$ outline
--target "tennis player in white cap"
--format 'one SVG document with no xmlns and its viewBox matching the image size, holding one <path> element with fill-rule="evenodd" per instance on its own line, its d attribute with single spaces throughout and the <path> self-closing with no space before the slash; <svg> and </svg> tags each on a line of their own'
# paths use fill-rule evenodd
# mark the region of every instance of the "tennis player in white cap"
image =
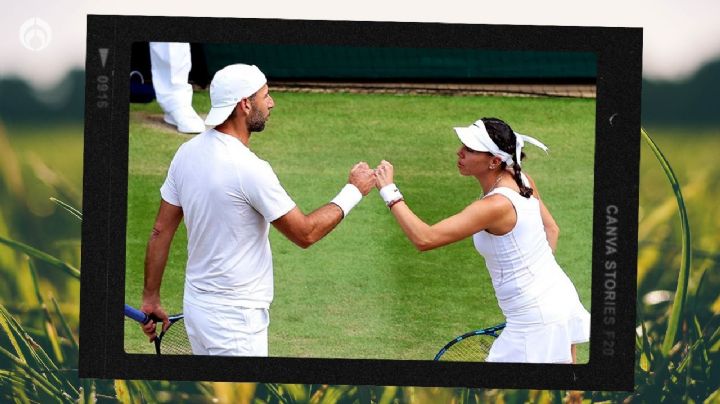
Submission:
<svg viewBox="0 0 720 404">
<path fill-rule="evenodd" d="M 351 169 L 348 182 L 331 202 L 306 215 L 296 205 L 283 188 L 269 164 L 256 156 L 249 148 L 251 134 L 263 130 L 274 105 L 264 74 L 254 65 L 235 64 L 226 67 L 216 73 L 210 85 L 211 109 L 205 123 L 212 127 L 181 146 L 172 160 L 166 179 L 160 190 L 162 199 L 156 221 L 147 247 L 142 311 L 153 314 L 168 325 L 167 315 L 160 304 L 160 287 L 171 241 L 181 220 L 186 223 L 188 238 L 188 256 L 183 307 L 186 327 L 194 354 L 234 356 L 268 356 L 267 330 L 269 321 L 269 307 L 273 297 L 273 267 L 268 235 L 270 222 L 289 239 L 305 249 L 328 234 L 375 185 L 374 171 L 362 161 Z M 155 322 L 142 327 L 151 339 L 155 337 Z"/>
<path fill-rule="evenodd" d="M 472 203 L 459 213 L 432 225 L 426 224 L 411 211 L 393 180 L 394 168 L 385 160 L 376 169 L 377 185 L 384 200 L 406 235 L 419 250 L 431 250 L 472 236 L 475 247 L 484 258 L 492 280 L 499 306 L 506 318 L 507 326 L 491 347 L 487 362 L 573 363 L 576 359 L 576 344 L 589 341 L 590 315 L 580 302 L 575 287 L 557 263 L 554 256 L 559 230 L 552 216 L 543 203 L 532 180 L 521 171 L 522 149 L 526 142 L 547 150 L 545 146 L 536 139 L 516 133 L 502 120 L 491 118 L 484 118 L 467 127 L 454 128 L 462 144 L 457 153 L 458 159 L 457 166 L 462 175 L 476 177 L 483 191 L 483 197 Z"/>
</svg>

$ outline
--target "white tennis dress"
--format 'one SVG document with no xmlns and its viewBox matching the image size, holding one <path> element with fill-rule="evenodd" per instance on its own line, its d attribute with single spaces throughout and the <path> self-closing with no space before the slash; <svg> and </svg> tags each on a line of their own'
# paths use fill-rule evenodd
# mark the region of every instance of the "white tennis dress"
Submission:
<svg viewBox="0 0 720 404">
<path fill-rule="evenodd" d="M 517 214 L 516 226 L 508 233 L 498 236 L 482 231 L 473 235 L 474 246 L 484 256 L 501 310 L 506 318 L 507 325 L 492 346 L 487 361 L 492 362 L 563 363 L 572 362 L 571 345 L 589 341 L 590 325 L 590 314 L 582 305 L 573 284 L 557 263 L 547 240 L 540 212 L 539 200 L 534 197 L 524 198 L 511 188 L 499 187 L 485 196 L 500 194 L 511 200 Z"/>
</svg>

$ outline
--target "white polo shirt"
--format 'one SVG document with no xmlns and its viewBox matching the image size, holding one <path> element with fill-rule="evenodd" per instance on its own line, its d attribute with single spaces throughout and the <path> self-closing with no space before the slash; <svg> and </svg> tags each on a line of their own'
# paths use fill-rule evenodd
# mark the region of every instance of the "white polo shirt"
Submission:
<svg viewBox="0 0 720 404">
<path fill-rule="evenodd" d="M 210 129 L 180 146 L 171 163 L 166 180 L 160 190 L 162 199 L 173 205 L 182 207 L 188 235 L 188 260 L 186 270 L 185 299 L 195 304 L 218 304 L 257 308 L 268 308 L 273 298 L 273 273 L 271 249 L 268 237 L 270 223 L 287 213 L 296 206 L 281 185 L 270 165 L 259 158 L 235 137 Z"/>
</svg>

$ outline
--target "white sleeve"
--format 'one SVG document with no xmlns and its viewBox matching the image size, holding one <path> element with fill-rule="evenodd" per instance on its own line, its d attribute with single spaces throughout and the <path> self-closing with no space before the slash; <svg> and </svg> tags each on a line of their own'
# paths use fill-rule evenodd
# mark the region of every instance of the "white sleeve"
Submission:
<svg viewBox="0 0 720 404">
<path fill-rule="evenodd" d="M 179 149 L 172 161 L 168 170 L 168 173 L 164 183 L 163 184 L 160 189 L 161 196 L 163 200 L 175 206 L 181 207 L 180 199 L 178 190 L 176 184 L 176 172 L 175 168 L 177 163 L 176 162 L 177 159 L 178 161 Z"/>
<path fill-rule="evenodd" d="M 271 167 L 267 162 L 261 162 L 264 164 L 259 165 L 257 170 L 247 177 L 243 184 L 243 190 L 253 208 L 259 212 L 264 217 L 267 222 L 272 222 L 286 214 L 296 206 L 294 202 L 283 188 Z"/>
</svg>

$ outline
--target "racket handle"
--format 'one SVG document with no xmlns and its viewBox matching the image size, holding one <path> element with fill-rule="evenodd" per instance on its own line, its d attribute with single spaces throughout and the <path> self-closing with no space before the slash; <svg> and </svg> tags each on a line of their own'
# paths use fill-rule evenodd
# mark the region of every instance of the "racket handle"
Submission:
<svg viewBox="0 0 720 404">
<path fill-rule="evenodd" d="M 150 320 L 149 316 L 143 312 L 129 305 L 125 304 L 124 312 L 125 316 L 132 318 L 134 320 L 143 324 L 147 324 Z"/>
</svg>

